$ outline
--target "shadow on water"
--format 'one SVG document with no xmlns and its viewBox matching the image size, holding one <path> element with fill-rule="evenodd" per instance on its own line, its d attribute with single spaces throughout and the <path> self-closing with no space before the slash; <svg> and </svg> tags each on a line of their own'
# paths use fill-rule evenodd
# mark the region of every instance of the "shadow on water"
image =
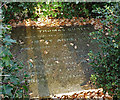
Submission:
<svg viewBox="0 0 120 100">
<path fill-rule="evenodd" d="M 84 87 L 89 80 L 90 75 L 92 72 L 87 63 L 86 60 L 88 58 L 87 54 L 90 49 L 96 50 L 96 46 L 90 43 L 88 39 L 88 33 L 94 31 L 93 27 L 91 26 L 85 26 L 83 27 L 53 27 L 49 28 L 45 27 L 38 29 L 39 28 L 27 27 L 21 27 L 13 29 L 12 36 L 12 38 L 18 41 L 18 44 L 13 45 L 11 49 L 14 55 L 21 50 L 22 53 L 18 54 L 17 55 L 17 59 L 19 59 L 19 61 L 23 61 L 27 67 L 25 69 L 30 72 L 28 73 L 31 75 L 31 79 L 29 87 L 33 94 L 32 96 L 41 96 L 39 97 L 49 96 L 50 94 L 54 94 L 68 92 L 78 91 L 88 88 L 86 89 L 90 88 L 90 86 Z M 32 62 L 33 66 L 31 67 L 27 65 L 28 60 Z"/>
<path fill-rule="evenodd" d="M 69 27 L 64 27 L 65 29 L 64 38 L 69 39 L 71 38 L 71 41 L 67 41 L 66 43 L 68 48 L 71 53 L 71 56 L 75 59 L 71 61 L 73 62 L 73 63 L 76 67 L 81 68 L 80 70 L 82 70 L 83 76 L 79 71 L 79 70 L 75 70 L 74 75 L 80 77 L 82 77 L 81 80 L 85 80 L 80 83 L 81 88 L 86 89 L 90 88 L 90 86 L 88 86 L 89 80 L 92 73 L 93 73 L 91 69 L 89 64 L 88 63 L 89 58 L 88 55 L 88 54 L 91 49 L 94 53 L 98 48 L 97 45 L 90 42 L 89 35 L 89 33 L 95 31 L 93 26 L 89 25 L 84 25 L 86 26 L 76 27 L 78 26 L 74 26 L 67 28 Z M 70 32 L 69 33 L 69 34 L 66 33 Z M 72 66 L 73 68 L 73 65 Z"/>
<path fill-rule="evenodd" d="M 36 50 L 35 48 L 36 44 L 34 43 L 33 36 L 34 38 L 34 39 L 38 40 L 36 35 L 34 31 L 36 30 L 32 30 L 31 27 L 18 27 L 20 28 L 13 29 L 12 37 L 16 40 L 17 40 L 18 44 L 13 45 L 12 49 L 11 50 L 17 59 L 17 60 L 22 62 L 25 66 L 28 66 L 25 68 L 24 69 L 29 72 L 27 73 L 30 74 L 31 78 L 29 85 L 29 88 L 32 93 L 32 97 L 37 97 L 42 96 L 40 97 L 49 96 L 49 90 L 46 79 L 44 72 L 45 72 L 44 70 L 44 66 L 41 55 L 40 48 L 38 49 L 40 50 Z M 28 61 L 29 63 L 31 60 L 32 66 L 28 65 Z M 37 46 L 40 47 L 39 43 L 38 42 Z M 16 53 L 17 51 L 17 55 Z M 37 59 L 39 60 L 36 60 Z"/>
</svg>

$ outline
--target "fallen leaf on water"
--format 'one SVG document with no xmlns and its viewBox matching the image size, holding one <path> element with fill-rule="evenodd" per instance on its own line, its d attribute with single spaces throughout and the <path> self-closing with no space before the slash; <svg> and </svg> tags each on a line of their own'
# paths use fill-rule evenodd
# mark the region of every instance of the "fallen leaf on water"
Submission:
<svg viewBox="0 0 120 100">
<path fill-rule="evenodd" d="M 88 47 L 91 45 L 87 44 Z"/>
<path fill-rule="evenodd" d="M 33 63 L 33 60 L 31 59 L 28 60 Z"/>
<path fill-rule="evenodd" d="M 67 45 L 66 44 L 62 45 L 66 47 Z"/>
<path fill-rule="evenodd" d="M 36 58 L 37 58 L 37 56 L 33 57 Z"/>
<path fill-rule="evenodd" d="M 69 44 L 72 46 L 75 44 L 71 43 Z"/>
<path fill-rule="evenodd" d="M 44 54 L 48 54 L 48 53 L 45 49 Z"/>
<path fill-rule="evenodd" d="M 89 59 L 86 59 L 86 61 L 89 61 Z"/>
<path fill-rule="evenodd" d="M 19 42 L 20 44 L 24 44 L 24 41 L 23 43 L 20 39 Z"/>
<path fill-rule="evenodd" d="M 56 61 L 54 62 L 59 63 L 59 61 Z"/>
<path fill-rule="evenodd" d="M 77 46 L 74 46 L 75 49 L 77 49 Z"/>
<path fill-rule="evenodd" d="M 29 93 L 29 95 L 32 95 L 34 93 Z"/>
<path fill-rule="evenodd" d="M 115 42 L 115 40 L 112 40 L 112 42 Z"/>
<path fill-rule="evenodd" d="M 47 41 L 45 41 L 45 44 L 49 44 L 49 42 Z"/>
<path fill-rule="evenodd" d="M 42 29 L 39 27 L 37 27 L 37 29 Z"/>
<path fill-rule="evenodd" d="M 43 42 L 45 40 L 41 39 L 40 42 Z"/>
<path fill-rule="evenodd" d="M 62 28 L 64 27 L 60 27 L 58 28 Z"/>
</svg>

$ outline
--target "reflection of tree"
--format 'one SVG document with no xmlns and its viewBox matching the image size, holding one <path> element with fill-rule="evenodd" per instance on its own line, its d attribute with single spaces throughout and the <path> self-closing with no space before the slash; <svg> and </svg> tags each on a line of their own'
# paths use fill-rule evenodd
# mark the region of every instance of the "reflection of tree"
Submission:
<svg viewBox="0 0 120 100">
<path fill-rule="evenodd" d="M 39 97 L 39 91 L 38 91 L 38 82 L 35 81 L 34 82 L 30 82 L 29 87 L 31 92 L 32 90 L 33 96 L 36 96 Z M 34 68 L 33 69 L 36 72 L 36 69 L 33 61 L 34 61 L 34 53 L 32 49 L 27 50 L 28 59 L 33 65 Z M 26 28 L 27 37 L 31 37 L 31 30 L 30 27 L 28 27 Z M 36 74 L 33 77 L 31 77 L 31 80 L 37 80 L 37 75 Z M 32 43 L 32 41 L 31 38 L 29 38 L 27 39 L 27 43 Z M 31 71 L 31 66 L 29 66 L 29 71 L 30 71 L 30 73 L 32 73 L 32 71 Z M 31 45 L 29 45 L 29 48 L 32 48 L 33 47 L 32 44 Z M 32 76 L 32 75 L 31 75 Z"/>
<path fill-rule="evenodd" d="M 31 97 L 40 97 L 49 96 L 49 90 L 45 74 L 44 66 L 44 62 L 42 60 L 40 49 L 41 48 L 37 49 L 35 48 L 40 47 L 39 41 L 37 42 L 34 41 L 39 39 L 37 39 L 37 37 L 36 35 L 33 39 L 33 36 L 31 36 L 35 34 L 32 34 L 32 30 L 31 27 L 26 27 L 26 37 L 30 37 L 28 38 L 27 39 L 27 44 L 31 43 L 28 48 L 32 48 L 34 49 L 29 49 L 27 50 L 27 54 L 28 58 L 27 59 L 33 64 L 32 69 L 29 65 L 29 69 L 31 76 L 31 81 L 29 86 L 31 91 L 32 91 L 33 95 L 32 93 Z"/>
</svg>

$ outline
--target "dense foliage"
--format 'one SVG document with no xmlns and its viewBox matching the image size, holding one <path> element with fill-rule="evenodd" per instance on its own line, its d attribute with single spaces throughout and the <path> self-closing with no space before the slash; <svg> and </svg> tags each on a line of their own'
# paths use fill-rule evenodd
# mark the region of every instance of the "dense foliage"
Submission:
<svg viewBox="0 0 120 100">
<path fill-rule="evenodd" d="M 102 7 L 106 4 L 108 3 L 94 3 L 90 2 L 92 3 L 82 2 L 83 3 L 77 2 L 11 2 L 6 4 L 7 6 L 7 11 L 4 7 L 3 9 L 5 18 L 4 17 L 5 22 L 7 22 L 11 19 L 15 19 L 13 20 L 18 21 L 25 19 L 30 18 L 34 20 L 38 18 L 44 17 L 55 18 L 69 18 L 69 19 L 73 17 L 91 17 L 91 14 L 93 18 L 94 17 L 99 14 L 92 13 L 92 10 L 95 9 L 97 8 L 95 7 Z"/>
<path fill-rule="evenodd" d="M 112 95 L 117 98 L 120 98 L 120 2 L 118 3 L 116 3 L 111 6 L 105 6 L 105 9 L 97 8 L 97 12 L 101 13 L 103 15 L 98 17 L 100 17 L 105 18 L 102 21 L 103 25 L 103 29 L 101 29 L 96 32 L 90 33 L 91 38 L 94 39 L 95 42 L 99 43 L 100 50 L 101 51 L 96 54 L 95 54 L 91 51 L 89 54 L 91 61 L 90 65 L 91 65 L 95 73 L 95 75 L 92 75 L 91 80 L 99 87 L 103 88 L 104 90 L 104 92 L 108 92 L 111 96 Z"/>
<path fill-rule="evenodd" d="M 69 2 L 51 2 L 47 3 L 43 2 L 33 2 L 35 3 L 29 2 L 17 2 L 15 3 L 11 2 L 6 4 L 8 6 L 5 8 L 3 7 L 4 22 L 7 22 L 12 19 L 15 19 L 16 22 L 19 21 L 30 18 L 34 20 L 38 18 L 44 17 L 55 18 L 71 18 L 75 16 L 76 17 L 94 17 L 94 15 L 102 15 L 98 17 L 102 17 L 103 29 L 101 29 L 96 32 L 91 33 L 90 35 L 92 39 L 96 42 L 98 42 L 101 49 L 97 54 L 95 54 L 91 51 L 89 54 L 91 61 L 91 65 L 94 71 L 95 71 L 95 75 L 92 75 L 91 79 L 98 87 L 102 87 L 106 93 L 107 90 L 111 95 L 117 96 L 115 97 L 120 98 L 120 68 L 120 15 L 119 17 L 120 10 L 120 3 L 114 3 L 113 5 L 111 4 L 112 5 L 107 7 L 108 3 L 85 3 L 87 2 L 82 3 L 78 2 L 79 3 Z M 15 41 L 10 38 L 10 35 L 8 35 L 10 27 L 5 26 L 2 34 L 0 34 L 0 64 L 2 75 L 3 75 L 1 85 L 2 83 L 2 88 L 0 92 L 6 97 L 13 97 L 11 98 L 18 97 L 23 97 L 24 91 L 28 90 L 26 86 L 26 79 L 27 75 L 24 76 L 22 80 L 15 74 L 18 73 L 22 68 L 22 67 L 14 61 L 14 58 L 11 53 L 9 49 L 10 49 L 10 45 L 15 42 Z M 95 10 L 97 7 L 97 13 L 92 13 L 92 10 Z"/>
<path fill-rule="evenodd" d="M 27 91 L 28 91 L 26 77 L 27 79 L 28 75 L 24 73 L 24 76 L 20 78 L 18 75 L 18 74 L 23 67 L 20 66 L 22 65 L 17 64 L 15 60 L 10 51 L 10 46 L 13 45 L 11 44 L 16 42 L 16 41 L 10 38 L 10 36 L 11 26 L 7 26 L 1 23 L 2 27 L 0 27 L 2 31 L 2 33 L 0 33 L 0 75 L 2 76 L 1 79 L 2 80 L 0 84 L 1 84 L 0 87 L 0 94 L 3 94 L 3 97 L 6 98 L 22 98 L 26 90 Z"/>
</svg>

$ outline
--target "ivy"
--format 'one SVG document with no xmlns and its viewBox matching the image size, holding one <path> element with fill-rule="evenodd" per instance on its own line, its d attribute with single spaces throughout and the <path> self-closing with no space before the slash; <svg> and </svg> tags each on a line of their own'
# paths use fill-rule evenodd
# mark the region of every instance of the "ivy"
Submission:
<svg viewBox="0 0 120 100">
<path fill-rule="evenodd" d="M 29 18 L 34 20 L 38 18 L 44 17 L 55 18 L 67 18 L 71 19 L 73 17 L 91 17 L 92 14 L 92 17 L 96 16 L 98 13 L 97 14 L 92 12 L 92 10 L 97 8 L 98 7 L 102 7 L 106 4 L 108 3 L 97 3 L 77 2 L 78 3 L 74 2 L 52 2 L 48 1 L 50 2 L 11 2 L 6 4 L 7 6 L 7 11 L 4 7 L 2 8 L 4 12 L 3 13 L 4 17 L 5 15 L 4 22 L 8 22 L 12 19 L 15 19 L 12 21 L 18 22 L 16 21 L 21 21 L 25 19 L 28 19 Z"/>
<path fill-rule="evenodd" d="M 18 64 L 17 63 L 14 59 L 14 58 L 11 52 L 10 51 L 10 46 L 14 43 L 16 43 L 16 41 L 12 39 L 11 39 L 10 35 L 11 29 L 12 27 L 8 25 L 4 25 L 4 23 L 0 23 L 2 27 L 0 27 L 0 32 L 1 30 L 0 37 L 0 73 L 1 77 L 0 81 L 1 79 L 0 85 L 1 83 L 0 88 L 0 93 L 3 94 L 4 99 L 5 98 L 10 98 L 8 99 L 14 98 L 12 99 L 17 98 L 22 98 L 24 94 L 28 92 L 28 82 L 27 84 L 26 79 L 28 78 L 28 74 L 27 76 L 26 73 L 21 79 L 18 74 L 19 74 L 20 70 L 24 67 Z M 1 15 L 0 18 L 2 19 Z M 25 81 L 22 83 L 20 82 Z"/>
<path fill-rule="evenodd" d="M 95 38 L 95 40 L 91 40 L 98 43 L 99 44 L 100 52 L 94 54 L 94 52 L 90 51 L 88 55 L 89 55 L 91 61 L 90 64 L 93 69 L 95 73 L 95 74 L 91 76 L 91 79 L 95 85 L 96 84 L 99 87 L 103 88 L 104 92 L 107 92 L 116 99 L 119 98 L 120 98 L 120 78 L 120 44 L 120 32 L 119 28 L 120 24 L 120 17 L 119 15 L 120 11 L 119 6 L 120 8 L 120 2 L 116 3 L 111 3 L 111 5 L 109 6 L 106 5 L 104 9 L 100 8 L 96 10 L 103 15 L 100 16 L 98 16 L 105 19 L 101 21 L 103 24 L 103 29 L 101 29 L 95 32 L 89 34 L 91 39 Z"/>
</svg>

